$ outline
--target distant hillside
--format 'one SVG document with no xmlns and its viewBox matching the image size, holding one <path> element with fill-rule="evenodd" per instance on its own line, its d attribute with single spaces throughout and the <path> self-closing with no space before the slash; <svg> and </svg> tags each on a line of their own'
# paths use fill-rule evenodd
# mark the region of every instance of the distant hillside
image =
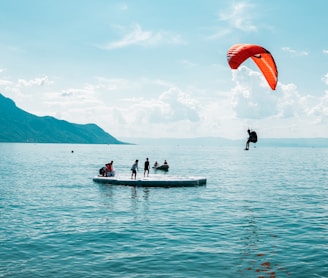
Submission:
<svg viewBox="0 0 328 278">
<path fill-rule="evenodd" d="M 48 143 L 63 143 L 108 144 L 124 144 L 106 132 L 95 124 L 76 124 L 54 118 L 49 116 L 39 117 L 24 111 L 16 106 L 12 100 L 0 94 L 0 142 L 25 142 Z"/>
</svg>

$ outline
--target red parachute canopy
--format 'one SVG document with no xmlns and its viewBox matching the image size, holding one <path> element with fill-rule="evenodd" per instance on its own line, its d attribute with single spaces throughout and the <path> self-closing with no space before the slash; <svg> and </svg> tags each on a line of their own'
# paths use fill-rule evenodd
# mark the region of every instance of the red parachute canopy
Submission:
<svg viewBox="0 0 328 278">
<path fill-rule="evenodd" d="M 247 58 L 251 57 L 263 74 L 272 90 L 275 90 L 277 84 L 278 78 L 278 71 L 273 57 L 269 51 L 262 47 L 257 45 L 249 44 L 236 44 L 230 48 L 227 54 L 227 59 L 229 64 L 232 69 L 237 69 Z"/>
</svg>

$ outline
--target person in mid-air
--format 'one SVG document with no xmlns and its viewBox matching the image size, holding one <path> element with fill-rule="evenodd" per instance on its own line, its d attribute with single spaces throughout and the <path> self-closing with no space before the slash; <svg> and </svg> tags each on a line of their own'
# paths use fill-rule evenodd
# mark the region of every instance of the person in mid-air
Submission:
<svg viewBox="0 0 328 278">
<path fill-rule="evenodd" d="M 250 142 L 255 143 L 257 142 L 257 135 L 255 131 L 250 131 L 250 129 L 247 130 L 247 131 L 249 135 L 249 137 L 246 143 L 246 147 L 245 150 L 249 150 L 249 144 Z"/>
</svg>

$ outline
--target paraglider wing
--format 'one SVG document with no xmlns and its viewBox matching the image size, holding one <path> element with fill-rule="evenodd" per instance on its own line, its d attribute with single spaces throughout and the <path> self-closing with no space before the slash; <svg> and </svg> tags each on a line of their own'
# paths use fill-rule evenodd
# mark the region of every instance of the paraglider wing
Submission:
<svg viewBox="0 0 328 278">
<path fill-rule="evenodd" d="M 259 57 L 255 56 L 255 55 L 251 57 L 252 59 L 257 65 L 266 79 L 268 83 L 272 90 L 275 90 L 277 83 L 278 73 L 275 62 L 271 54 L 269 53 L 264 53 Z"/>
<path fill-rule="evenodd" d="M 230 48 L 227 54 L 227 59 L 229 64 L 232 69 L 236 69 L 246 60 L 251 57 L 263 74 L 272 90 L 275 90 L 277 84 L 278 78 L 278 71 L 273 57 L 269 51 L 262 47 L 257 45 L 249 44 L 236 44 Z"/>
</svg>

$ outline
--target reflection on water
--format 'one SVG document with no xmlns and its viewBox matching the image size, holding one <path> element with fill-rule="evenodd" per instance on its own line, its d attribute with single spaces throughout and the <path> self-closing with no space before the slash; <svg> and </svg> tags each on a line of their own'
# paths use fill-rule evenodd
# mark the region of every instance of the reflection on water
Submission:
<svg viewBox="0 0 328 278">
<path fill-rule="evenodd" d="M 131 198 L 134 204 L 135 202 L 136 204 L 135 199 L 139 198 L 138 197 L 137 192 L 137 188 L 134 186 L 129 187 L 131 188 Z"/>
<path fill-rule="evenodd" d="M 149 198 L 150 191 L 149 188 L 143 188 L 143 198 L 144 200 L 148 200 Z"/>
<path fill-rule="evenodd" d="M 286 277 L 290 275 L 286 268 L 282 267 L 278 263 L 274 261 L 277 256 L 278 250 L 276 244 L 276 240 L 277 236 L 273 234 L 265 235 L 265 229 L 261 229 L 262 224 L 261 223 L 260 217 L 257 218 L 253 208 L 247 205 L 244 209 L 245 213 L 244 218 L 246 223 L 243 228 L 245 234 L 242 238 L 243 245 L 241 256 L 242 254 L 242 266 L 239 272 L 244 274 L 248 277 L 268 277 L 272 278 L 281 277 Z"/>
</svg>

